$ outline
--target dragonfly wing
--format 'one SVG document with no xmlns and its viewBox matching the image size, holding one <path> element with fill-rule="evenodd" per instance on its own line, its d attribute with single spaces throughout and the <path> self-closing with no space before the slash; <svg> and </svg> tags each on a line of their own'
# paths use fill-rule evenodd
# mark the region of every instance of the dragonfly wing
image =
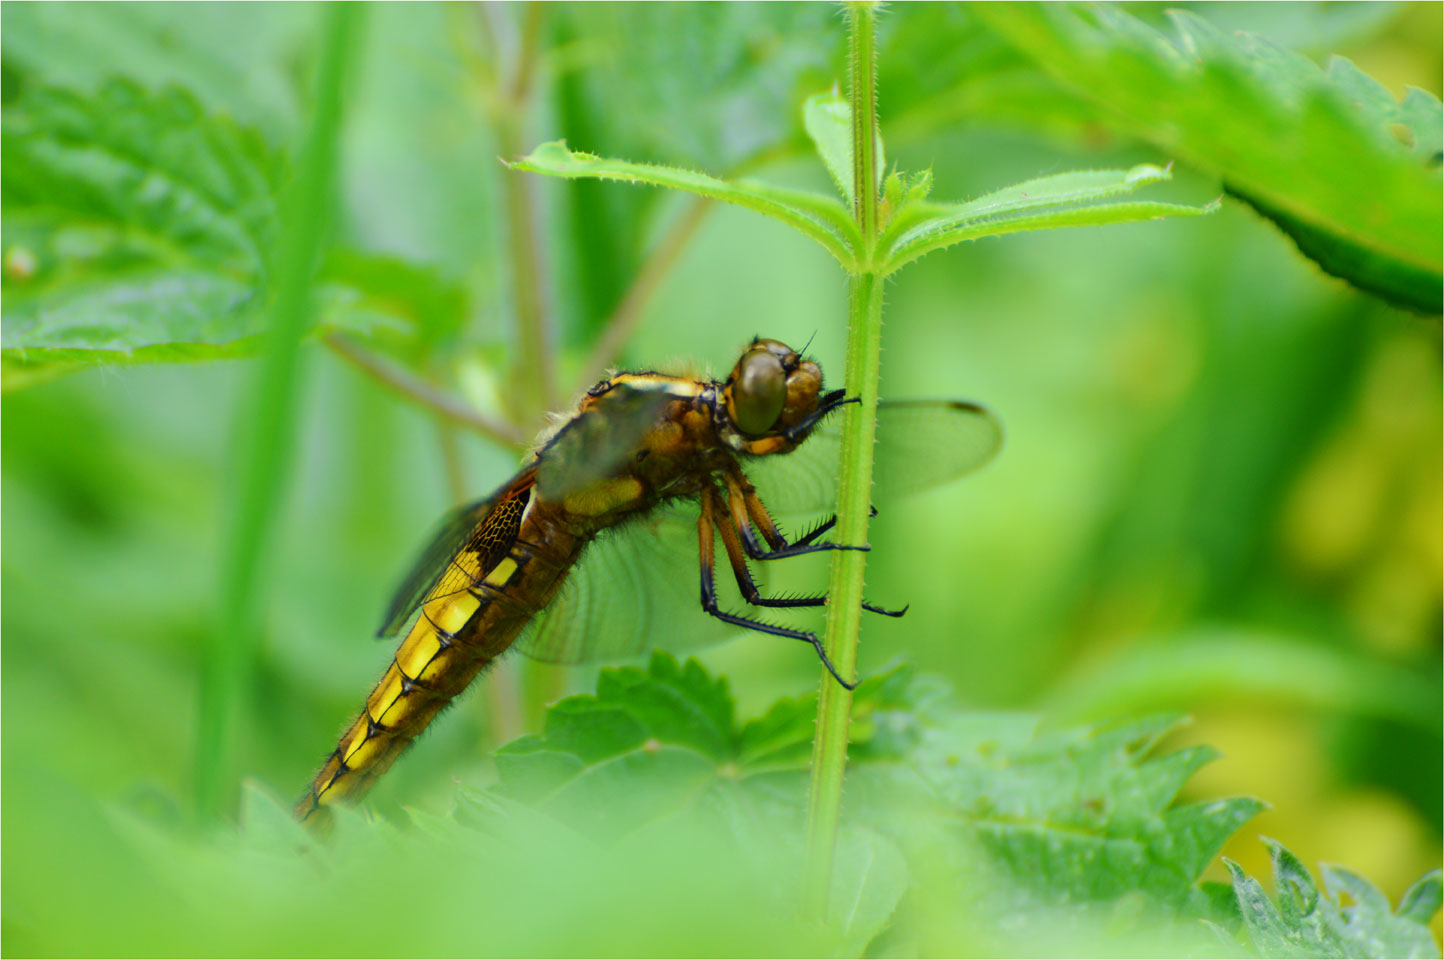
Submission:
<svg viewBox="0 0 1444 960">
<path fill-rule="evenodd" d="M 528 468 L 491 496 L 454 510 L 445 516 L 430 541 L 391 601 L 378 636 L 393 637 L 409 622 L 421 605 L 429 600 L 464 590 L 483 577 L 512 544 L 532 486 L 533 472 Z"/>
<path fill-rule="evenodd" d="M 633 658 L 657 648 L 679 651 L 710 645 L 739 634 L 741 630 L 706 615 L 700 604 L 698 540 L 698 505 L 692 501 L 677 501 L 624 526 L 607 530 L 588 546 L 551 603 L 531 620 L 516 645 L 530 656 L 546 662 L 567 663 Z M 718 570 L 719 577 L 727 576 L 725 561 Z"/>
<path fill-rule="evenodd" d="M 672 397 L 664 391 L 639 389 L 618 382 L 595 405 L 570 419 L 547 444 L 541 455 L 537 475 L 538 490 L 546 500 L 558 501 L 596 481 L 612 474 L 633 454 L 639 440 L 656 424 Z"/>
<path fill-rule="evenodd" d="M 904 400 L 879 403 L 874 465 L 874 501 L 885 502 L 935 487 L 974 471 L 991 460 L 1003 445 L 1002 423 L 985 407 L 966 401 Z M 746 471 L 770 511 L 777 514 L 807 515 L 829 511 L 834 506 L 842 419 L 836 416 L 814 430 L 796 451 L 786 455 L 759 457 L 749 462 Z"/>
</svg>

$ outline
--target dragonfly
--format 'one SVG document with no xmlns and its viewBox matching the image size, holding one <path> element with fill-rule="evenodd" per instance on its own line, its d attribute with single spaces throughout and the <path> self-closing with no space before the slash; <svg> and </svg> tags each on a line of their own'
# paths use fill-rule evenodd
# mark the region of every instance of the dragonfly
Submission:
<svg viewBox="0 0 1444 960">
<path fill-rule="evenodd" d="M 837 518 L 828 516 L 789 542 L 772 515 L 822 515 L 833 500 L 841 432 L 831 415 L 857 399 L 840 389 L 824 391 L 821 367 L 778 340 L 755 338 L 723 381 L 641 372 L 616 374 L 588 389 L 573 414 L 545 434 L 523 468 L 490 496 L 450 513 L 390 603 L 380 637 L 403 636 L 390 664 L 295 808 L 305 822 L 333 804 L 358 800 L 446 706 L 495 660 L 514 646 L 541 661 L 567 663 L 630 658 L 659 646 L 676 650 L 712 644 L 747 630 L 808 643 L 839 685 L 852 689 L 854 682 L 839 675 L 817 635 L 722 608 L 714 576 L 718 538 L 743 601 L 762 610 L 824 606 L 826 596 L 765 597 L 749 565 L 825 551 L 869 548 L 823 540 Z M 882 500 L 927 488 L 968 473 L 992 459 L 1002 445 L 1002 425 L 987 409 L 970 401 L 888 401 L 879 404 L 873 497 Z M 864 609 L 890 617 L 905 613 L 864 602 Z M 698 580 L 684 574 L 695 564 Z"/>
</svg>

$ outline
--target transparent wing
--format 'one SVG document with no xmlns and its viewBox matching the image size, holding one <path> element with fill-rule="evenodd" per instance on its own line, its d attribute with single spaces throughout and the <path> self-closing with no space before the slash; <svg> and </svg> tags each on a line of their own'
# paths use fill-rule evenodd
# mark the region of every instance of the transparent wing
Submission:
<svg viewBox="0 0 1444 960">
<path fill-rule="evenodd" d="M 744 632 L 704 614 L 699 599 L 698 508 L 695 502 L 681 501 L 660 508 L 654 515 L 605 532 L 588 547 L 553 602 L 530 622 L 516 646 L 538 660 L 565 663 L 630 658 L 658 648 L 680 651 L 717 643 Z M 880 405 L 875 470 L 878 501 L 915 493 L 959 477 L 987 463 L 1002 446 L 1001 422 L 982 406 L 960 401 L 901 401 Z M 834 500 L 841 423 L 819 427 L 794 453 L 751 460 L 746 469 L 769 508 L 776 513 L 808 514 L 830 510 Z M 736 595 L 719 543 L 717 581 L 722 596 Z M 752 572 L 765 594 L 766 564 L 751 564 Z"/>
<path fill-rule="evenodd" d="M 874 501 L 881 504 L 949 482 L 983 466 L 1002 448 L 1003 428 L 996 416 L 982 406 L 966 401 L 904 400 L 879 403 L 874 470 Z M 759 457 L 747 462 L 745 469 L 771 513 L 804 515 L 830 511 L 834 505 L 841 433 L 841 416 L 834 416 L 814 430 L 794 453 Z"/>
<path fill-rule="evenodd" d="M 515 646 L 534 658 L 545 662 L 568 663 L 632 658 L 658 648 L 680 651 L 714 644 L 743 632 L 707 615 L 700 605 L 698 535 L 699 508 L 694 501 L 678 501 L 659 508 L 652 515 L 602 533 L 584 552 L 553 601 L 530 622 Z M 724 596 L 736 594 L 724 556 L 718 556 L 718 586 Z M 761 572 L 753 565 L 754 578 Z"/>
<path fill-rule="evenodd" d="M 654 426 L 672 398 L 665 391 L 636 389 L 619 382 L 603 395 L 593 407 L 571 419 L 547 445 L 540 458 L 537 475 L 537 487 L 546 500 L 557 501 L 597 480 L 610 475 L 632 455 L 639 441 Z"/>
<path fill-rule="evenodd" d="M 465 589 L 488 572 L 488 565 L 507 549 L 514 538 L 531 485 L 529 471 L 524 471 L 489 497 L 452 511 L 446 515 L 390 603 L 378 636 L 393 637 L 406 625 L 424 602 Z"/>
</svg>

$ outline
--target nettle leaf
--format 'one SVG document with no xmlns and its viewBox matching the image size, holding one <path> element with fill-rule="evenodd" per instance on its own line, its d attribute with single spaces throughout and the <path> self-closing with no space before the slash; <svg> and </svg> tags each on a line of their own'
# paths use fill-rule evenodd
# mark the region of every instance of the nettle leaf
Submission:
<svg viewBox="0 0 1444 960">
<path fill-rule="evenodd" d="M 124 80 L 112 80 L 90 96 L 50 87 L 29 87 L 5 110 L 0 136 L 6 160 L 0 172 L 4 244 L 0 341 L 7 389 L 85 364 L 176 362 L 252 355 L 260 349 L 267 322 L 269 265 L 278 232 L 276 199 L 287 175 L 286 160 L 255 132 L 202 109 L 190 93 L 172 86 L 156 93 Z M 363 335 L 387 328 L 421 340 L 458 327 L 465 313 L 461 295 L 443 280 L 399 261 L 358 255 L 335 256 L 318 287 L 317 332 L 340 328 Z"/>
<path fill-rule="evenodd" d="M 275 197 L 283 171 L 282 161 L 252 133 L 204 113 L 190 95 L 173 87 L 155 95 L 125 81 L 112 81 L 90 98 L 48 87 L 29 90 L 4 113 L 2 140 L 6 161 L 0 173 L 7 269 L 4 275 L 3 346 L 7 360 L 19 363 L 190 359 L 252 350 L 257 333 L 258 280 L 275 237 Z"/>
<path fill-rule="evenodd" d="M 527 157 L 506 164 L 513 169 L 567 178 L 592 178 L 646 184 L 681 190 L 750 209 L 786 223 L 818 242 L 846 268 L 851 269 L 857 242 L 857 228 L 847 211 L 835 198 L 809 192 L 778 187 L 751 180 L 726 182 L 702 173 L 669 166 L 628 162 L 569 150 L 564 140 L 541 144 Z"/>
<path fill-rule="evenodd" d="M 1171 178 L 1168 170 L 1148 163 L 1126 170 L 1077 171 L 1025 181 L 965 203 L 944 205 L 917 200 L 903 201 L 891 217 L 879 242 L 889 273 L 930 252 L 971 240 L 1023 231 L 1061 227 L 1101 225 L 1178 216 L 1197 216 L 1213 212 L 1217 202 L 1201 207 L 1161 202 L 1093 203 Z"/>
<path fill-rule="evenodd" d="M 615 837 L 665 813 L 702 804 L 749 809 L 757 805 L 799 808 L 809 767 L 817 695 L 780 700 L 762 717 L 739 725 L 726 679 L 711 677 L 695 659 L 680 665 L 669 653 L 657 651 L 644 669 L 632 667 L 601 671 L 596 695 L 569 697 L 550 707 L 542 735 L 528 735 L 506 745 L 495 754 L 502 797 L 536 806 L 589 833 Z M 865 679 L 854 693 L 854 756 L 872 761 L 900 759 L 921 737 L 921 722 L 939 699 L 939 683 L 902 666 Z M 612 801 L 622 801 L 626 811 L 609 810 Z"/>
<path fill-rule="evenodd" d="M 1115 125 L 1190 163 L 1221 176 L 1228 191 L 1274 222 L 1326 271 L 1395 304 L 1428 313 L 1439 313 L 1444 280 L 1440 253 L 1444 235 L 1438 212 L 1444 200 L 1439 167 L 1440 103 L 1424 91 L 1412 91 L 1402 104 L 1350 63 L 1337 57 L 1327 73 L 1311 61 L 1248 34 L 1225 34 L 1195 15 L 1170 11 L 1176 38 L 1169 38 L 1116 8 L 1063 5 L 987 5 L 976 12 L 1053 77 L 1098 104 Z"/>
<path fill-rule="evenodd" d="M 1397 910 L 1391 910 L 1388 900 L 1370 881 L 1342 867 L 1324 865 L 1321 869 L 1328 892 L 1321 891 L 1302 862 L 1278 842 L 1265 838 L 1273 864 L 1275 897 L 1271 900 L 1258 881 L 1248 876 L 1236 863 L 1224 859 L 1233 879 L 1233 891 L 1240 921 L 1239 933 L 1256 954 L 1263 957 L 1438 958 L 1440 954 L 1428 925 L 1444 897 L 1444 886 L 1439 869 L 1427 874 L 1404 895 Z"/>
<path fill-rule="evenodd" d="M 1180 724 L 1177 717 L 1156 717 L 1134 723 L 1042 732 L 1037 718 L 1014 714 L 974 714 L 957 711 L 945 683 L 900 666 L 862 682 L 854 698 L 847 820 L 855 829 L 876 830 L 905 849 L 918 849 L 916 831 L 922 823 L 927 844 L 970 852 L 976 885 L 1009 887 L 1009 902 L 1021 909 L 1110 902 L 1129 896 L 1203 915 L 1212 911 L 1197 879 L 1228 837 L 1263 806 L 1247 797 L 1178 805 L 1173 801 L 1188 778 L 1217 754 L 1204 746 L 1158 755 L 1155 747 Z M 523 737 L 497 752 L 498 797 L 545 812 L 586 835 L 611 842 L 688 811 L 716 816 L 743 842 L 759 823 L 799 823 L 804 804 L 816 695 L 782 700 L 756 720 L 739 725 L 725 680 L 711 677 L 695 660 L 683 665 L 660 651 L 646 667 L 603 671 L 596 695 L 564 699 L 549 710 L 544 735 Z"/>
<path fill-rule="evenodd" d="M 1201 900 L 1196 881 L 1228 837 L 1264 807 L 1252 798 L 1233 798 L 1172 806 L 1178 792 L 1195 771 L 1218 756 L 1211 748 L 1196 747 L 1161 755 L 1152 753 L 1160 740 L 1182 723 L 1177 716 L 1160 716 L 1127 724 L 1042 732 L 1035 718 L 1017 715 L 958 715 L 944 726 L 930 728 L 909 758 L 909 766 L 1016 884 L 1042 906 L 1108 900 L 1136 892 L 1158 902 L 1179 906 Z"/>
</svg>

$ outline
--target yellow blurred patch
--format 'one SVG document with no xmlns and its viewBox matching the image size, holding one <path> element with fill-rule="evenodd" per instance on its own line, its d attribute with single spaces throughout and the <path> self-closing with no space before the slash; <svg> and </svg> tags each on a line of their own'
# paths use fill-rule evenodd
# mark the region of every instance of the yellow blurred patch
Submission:
<svg viewBox="0 0 1444 960">
<path fill-rule="evenodd" d="M 604 480 L 567 496 L 564 501 L 564 506 L 568 511 L 581 516 L 600 516 L 618 508 L 636 502 L 642 495 L 642 485 L 635 477 L 619 477 Z"/>
</svg>

